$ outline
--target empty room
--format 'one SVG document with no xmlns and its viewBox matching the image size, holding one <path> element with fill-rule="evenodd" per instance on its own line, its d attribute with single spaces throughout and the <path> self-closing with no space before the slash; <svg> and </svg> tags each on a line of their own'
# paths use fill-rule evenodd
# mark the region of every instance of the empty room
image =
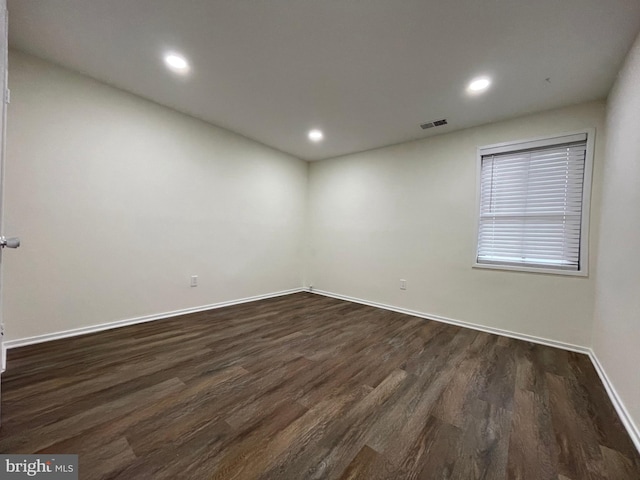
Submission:
<svg viewBox="0 0 640 480">
<path fill-rule="evenodd" d="M 0 479 L 215 479 L 640 480 L 640 2 L 636 0 L 322 0 L 0 0 L 2 53 L 0 134 L 0 343 L 2 350 L 0 405 Z"/>
</svg>

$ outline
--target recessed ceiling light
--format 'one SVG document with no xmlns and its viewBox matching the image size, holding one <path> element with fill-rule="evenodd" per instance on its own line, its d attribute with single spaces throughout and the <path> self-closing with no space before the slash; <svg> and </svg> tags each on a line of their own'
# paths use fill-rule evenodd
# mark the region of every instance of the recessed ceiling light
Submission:
<svg viewBox="0 0 640 480">
<path fill-rule="evenodd" d="M 487 77 L 480 77 L 471 81 L 468 86 L 467 89 L 468 92 L 473 94 L 480 93 L 488 89 L 491 84 L 491 80 Z"/>
<path fill-rule="evenodd" d="M 189 65 L 186 59 L 182 56 L 178 54 L 174 53 L 169 53 L 164 56 L 164 60 L 167 67 L 176 72 L 181 73 L 186 73 L 189 69 Z"/>
<path fill-rule="evenodd" d="M 311 141 L 316 142 L 317 142 L 321 141 L 324 137 L 324 135 L 322 131 L 317 129 L 313 129 L 308 132 L 308 137 Z"/>
</svg>

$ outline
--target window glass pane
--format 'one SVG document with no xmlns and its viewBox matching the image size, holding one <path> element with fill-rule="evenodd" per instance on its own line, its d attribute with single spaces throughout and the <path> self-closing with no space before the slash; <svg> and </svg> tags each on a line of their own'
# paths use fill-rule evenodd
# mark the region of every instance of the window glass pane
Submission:
<svg viewBox="0 0 640 480">
<path fill-rule="evenodd" d="M 579 270 L 583 195 L 586 151 L 586 140 L 575 142 L 511 152 L 507 151 L 481 157 L 480 210 L 477 262 L 504 265 L 516 265 L 573 270 Z"/>
</svg>

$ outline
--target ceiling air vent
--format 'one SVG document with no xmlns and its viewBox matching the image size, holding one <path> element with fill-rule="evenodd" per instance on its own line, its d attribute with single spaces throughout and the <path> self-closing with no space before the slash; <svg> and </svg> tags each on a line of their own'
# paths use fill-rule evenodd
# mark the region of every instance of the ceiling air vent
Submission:
<svg viewBox="0 0 640 480">
<path fill-rule="evenodd" d="M 434 127 L 442 126 L 447 124 L 448 123 L 446 119 L 441 119 L 443 120 L 439 120 L 422 124 L 419 126 L 423 129 L 428 129 Z"/>
</svg>

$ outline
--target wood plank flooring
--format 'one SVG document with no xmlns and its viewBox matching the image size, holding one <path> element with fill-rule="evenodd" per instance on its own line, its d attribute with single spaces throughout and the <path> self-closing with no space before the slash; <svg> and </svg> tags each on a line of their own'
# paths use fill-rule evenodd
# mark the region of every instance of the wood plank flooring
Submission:
<svg viewBox="0 0 640 480">
<path fill-rule="evenodd" d="M 620 422 L 587 356 L 315 295 L 302 293 L 11 350 L 8 357 L 8 370 L 2 378 L 2 421 L 0 453 L 79 453 L 81 479 L 450 479 L 613 480 L 640 479 L 640 458 Z"/>
</svg>

